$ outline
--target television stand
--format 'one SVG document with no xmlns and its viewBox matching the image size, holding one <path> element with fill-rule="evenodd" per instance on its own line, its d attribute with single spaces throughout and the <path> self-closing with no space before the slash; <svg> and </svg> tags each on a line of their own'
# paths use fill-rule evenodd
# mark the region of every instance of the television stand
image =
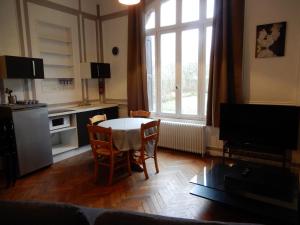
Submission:
<svg viewBox="0 0 300 225">
<path fill-rule="evenodd" d="M 284 169 L 286 166 L 286 162 L 288 158 L 287 151 L 287 150 L 282 148 L 271 146 L 267 146 L 259 145 L 248 143 L 243 143 L 228 141 L 224 141 L 223 148 L 223 162 L 225 161 L 226 155 L 230 158 L 234 155 L 244 156 L 253 158 L 257 158 L 262 159 L 274 161 L 281 162 Z"/>
</svg>

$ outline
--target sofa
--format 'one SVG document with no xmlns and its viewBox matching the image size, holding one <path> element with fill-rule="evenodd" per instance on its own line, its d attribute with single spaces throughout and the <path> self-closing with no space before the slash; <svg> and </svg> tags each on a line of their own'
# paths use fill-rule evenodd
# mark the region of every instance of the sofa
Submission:
<svg viewBox="0 0 300 225">
<path fill-rule="evenodd" d="M 0 201 L 0 224 L 7 225 L 208 225 L 219 225 L 223 224 L 232 225 L 243 224 L 241 223 L 234 223 L 214 222 L 202 221 L 187 219 L 168 217 L 143 213 L 99 208 L 89 208 L 70 204 L 58 203 L 53 203 L 30 201 Z"/>
</svg>

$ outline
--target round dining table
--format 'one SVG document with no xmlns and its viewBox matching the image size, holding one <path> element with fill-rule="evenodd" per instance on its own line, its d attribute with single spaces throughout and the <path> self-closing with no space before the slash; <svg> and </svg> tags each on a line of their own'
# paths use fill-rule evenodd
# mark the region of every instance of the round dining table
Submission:
<svg viewBox="0 0 300 225">
<path fill-rule="evenodd" d="M 140 135 L 141 124 L 146 123 L 147 123 L 154 120 L 153 119 L 145 118 L 121 118 L 117 119 L 107 120 L 98 124 L 98 126 L 104 127 L 106 128 L 111 127 L 112 129 L 113 143 L 116 148 L 121 151 L 138 150 L 140 149 L 141 145 L 141 133 Z"/>
</svg>

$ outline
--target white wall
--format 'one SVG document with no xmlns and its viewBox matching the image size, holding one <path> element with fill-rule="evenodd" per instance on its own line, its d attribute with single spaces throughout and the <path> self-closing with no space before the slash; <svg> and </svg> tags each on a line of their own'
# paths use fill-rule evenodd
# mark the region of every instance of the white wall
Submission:
<svg viewBox="0 0 300 225">
<path fill-rule="evenodd" d="M 120 11 L 128 9 L 126 8 L 128 7 L 124 5 L 119 3 L 118 0 L 98 0 L 98 4 L 100 5 L 100 12 L 101 16 L 110 14 L 119 12 Z"/>
<path fill-rule="evenodd" d="M 87 13 L 94 14 L 92 15 L 97 15 L 97 7 L 94 6 L 97 4 L 98 4 L 96 0 L 81 0 L 81 4 L 82 10 L 83 11 Z"/>
<path fill-rule="evenodd" d="M 299 17 L 300 7 L 300 0 L 246 0 L 244 28 L 244 69 L 245 87 L 247 100 L 251 103 L 276 104 L 300 105 L 300 21 Z M 265 58 L 255 58 L 255 49 L 256 25 L 265 24 L 283 21 L 287 21 L 285 54 L 283 57 Z M 300 149 L 293 153 L 293 162 L 300 163 Z"/>
<path fill-rule="evenodd" d="M 244 47 L 243 66 L 244 86 L 246 101 L 250 103 L 275 104 L 300 105 L 300 21 L 299 17 L 300 7 L 300 0 L 245 0 L 245 7 L 244 32 Z M 258 25 L 284 21 L 287 21 L 285 56 L 281 57 L 267 58 L 255 58 L 256 26 Z M 209 129 L 207 141 L 209 147 L 221 148 L 221 144 L 218 138 L 218 129 Z M 293 152 L 293 161 L 300 164 L 300 150 Z"/>
<path fill-rule="evenodd" d="M 106 86 L 105 95 L 107 99 L 114 99 L 127 100 L 127 36 L 128 30 L 127 23 L 127 16 L 124 16 L 109 20 L 107 20 L 102 22 L 103 38 L 103 48 L 104 62 L 111 63 L 111 78 L 106 80 Z M 112 55 L 112 48 L 116 45 L 119 49 L 119 55 Z"/>
<path fill-rule="evenodd" d="M 1 0 L 0 15 L 0 25 L 1 33 L 0 38 L 1 42 L 1 54 L 15 54 L 19 55 L 20 53 L 20 41 L 18 33 L 18 27 L 17 14 L 15 9 L 16 7 L 16 1 L 6 0 Z M 10 38 L 5 38 L 8 37 Z"/>
<path fill-rule="evenodd" d="M 252 103 L 300 105 L 300 20 L 298 14 L 300 11 L 300 0 L 245 0 L 245 7 L 244 36 L 244 48 L 243 67 L 244 85 L 246 101 Z M 287 21 L 286 48 L 284 57 L 273 58 L 255 59 L 255 51 L 256 26 L 262 24 L 276 22 Z M 127 32 L 119 29 L 121 23 L 119 19 L 113 19 L 103 22 L 103 33 L 104 59 L 112 61 L 112 67 L 124 67 L 122 63 L 126 62 L 126 58 L 122 57 L 114 62 L 110 52 L 112 43 L 122 43 L 126 44 Z M 122 89 L 125 90 L 126 86 L 126 73 L 123 77 L 113 73 L 112 76 L 118 77 L 118 82 L 112 82 L 112 79 L 106 83 L 108 87 L 107 95 L 113 98 L 121 97 Z M 122 5 L 118 4 L 116 0 L 112 1 L 106 0 L 99 0 L 101 10 L 101 15 L 105 15 L 115 13 L 125 9 Z M 218 129 L 212 128 L 207 128 L 207 146 L 214 148 L 222 148 L 222 142 L 218 140 L 219 134 Z"/>
<path fill-rule="evenodd" d="M 1 0 L 0 9 L 0 55 L 19 55 L 21 54 L 19 34 L 18 29 L 18 25 L 16 7 L 16 1 L 8 0 Z M 6 79 L 4 82 L 5 87 L 14 88 L 14 93 L 18 99 L 24 99 L 24 84 L 23 80 L 19 79 L 10 80 Z"/>
<path fill-rule="evenodd" d="M 29 9 L 29 19 L 32 20 L 32 15 L 40 13 L 36 8 L 43 8 L 45 19 L 49 22 L 53 21 L 57 18 L 57 14 L 65 14 L 67 19 L 60 20 L 62 25 L 67 23 L 68 18 L 74 17 L 71 31 L 76 33 L 72 37 L 74 45 L 73 59 L 75 60 L 74 73 L 74 81 L 72 85 L 66 86 L 59 83 L 58 79 L 49 79 L 29 81 L 29 90 L 28 92 L 24 80 L 19 79 L 17 80 L 8 79 L 4 80 L 4 86 L 12 89 L 19 99 L 32 98 L 35 92 L 37 98 L 46 103 L 53 104 L 75 102 L 81 101 L 81 80 L 78 67 L 80 62 L 80 57 L 84 60 L 84 53 L 83 49 L 86 49 L 87 60 L 94 59 L 100 49 L 97 49 L 96 30 L 96 19 L 84 18 L 85 32 L 84 34 L 81 20 L 81 15 L 77 20 L 77 15 L 69 14 L 68 10 L 62 12 L 60 9 L 64 10 L 64 7 L 79 10 L 79 0 L 50 0 L 54 3 L 58 5 L 53 9 L 47 7 L 48 4 L 43 5 L 42 1 L 37 4 L 29 2 L 27 2 Z M 26 14 L 25 9 L 23 6 L 23 1 L 20 1 L 21 5 L 21 20 L 23 31 L 23 39 L 21 40 L 18 24 L 18 17 L 16 0 L 0 0 L 0 55 L 12 55 L 21 56 L 21 47 L 20 42 L 24 43 L 25 49 L 25 56 L 28 56 L 27 36 L 26 23 L 24 15 Z M 97 14 L 97 0 L 81 0 L 81 7 L 84 12 L 93 16 Z M 90 100 L 99 100 L 98 87 L 97 79 L 88 81 L 88 90 Z M 37 22 L 34 21 L 28 24 L 31 35 L 30 41 L 34 57 L 38 56 L 36 51 L 39 47 L 33 36 L 36 29 L 32 26 Z M 78 36 L 79 38 L 78 22 L 80 23 L 81 41 L 82 50 L 80 56 Z M 83 47 L 83 35 L 86 40 L 86 45 Z M 40 4 L 44 6 L 37 6 Z"/>
<path fill-rule="evenodd" d="M 85 38 L 86 50 L 86 61 L 89 62 L 97 62 L 97 51 L 95 51 L 97 44 L 97 31 L 96 27 L 97 25 L 94 20 L 91 20 L 87 18 L 84 19 L 85 34 L 83 34 Z M 89 79 L 88 82 L 88 87 L 87 92 L 88 90 L 88 96 L 90 100 L 95 100 L 99 99 L 98 79 Z M 100 46 L 98 46 L 99 50 L 99 56 L 100 54 Z"/>
<path fill-rule="evenodd" d="M 111 64 L 111 78 L 105 80 L 105 94 L 106 102 L 116 103 L 119 104 L 119 113 L 120 117 L 128 117 L 127 98 L 127 46 L 128 24 L 128 18 L 125 11 L 127 7 L 119 3 L 118 0 L 98 0 L 100 7 L 100 13 L 102 17 L 102 27 L 103 61 Z M 119 54 L 115 56 L 112 53 L 112 48 L 116 46 L 119 48 Z"/>
<path fill-rule="evenodd" d="M 79 0 L 49 0 L 52 2 L 65 6 L 75 9 L 78 9 L 79 7 Z"/>
<path fill-rule="evenodd" d="M 247 100 L 251 103 L 257 103 L 299 105 L 299 96 L 300 92 L 299 85 L 299 75 L 300 39 L 300 21 L 299 17 L 300 7 L 300 0 L 246 0 L 245 10 L 244 33 L 244 64 L 245 92 Z M 285 56 L 281 57 L 265 58 L 255 58 L 255 50 L 256 26 L 258 25 L 271 23 L 285 21 L 287 22 Z"/>
</svg>

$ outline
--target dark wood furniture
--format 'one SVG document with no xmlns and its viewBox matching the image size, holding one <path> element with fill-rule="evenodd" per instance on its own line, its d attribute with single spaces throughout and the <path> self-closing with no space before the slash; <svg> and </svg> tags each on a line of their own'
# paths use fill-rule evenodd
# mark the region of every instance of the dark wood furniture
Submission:
<svg viewBox="0 0 300 225">
<path fill-rule="evenodd" d="M 223 144 L 223 162 L 225 161 L 226 155 L 230 158 L 234 155 L 247 156 L 245 157 L 257 158 L 267 160 L 277 161 L 281 162 L 283 167 L 286 167 L 286 164 L 289 159 L 287 150 L 278 147 L 270 146 L 264 146 L 256 145 L 248 143 L 241 143 L 229 141 L 224 141 Z"/>
</svg>

